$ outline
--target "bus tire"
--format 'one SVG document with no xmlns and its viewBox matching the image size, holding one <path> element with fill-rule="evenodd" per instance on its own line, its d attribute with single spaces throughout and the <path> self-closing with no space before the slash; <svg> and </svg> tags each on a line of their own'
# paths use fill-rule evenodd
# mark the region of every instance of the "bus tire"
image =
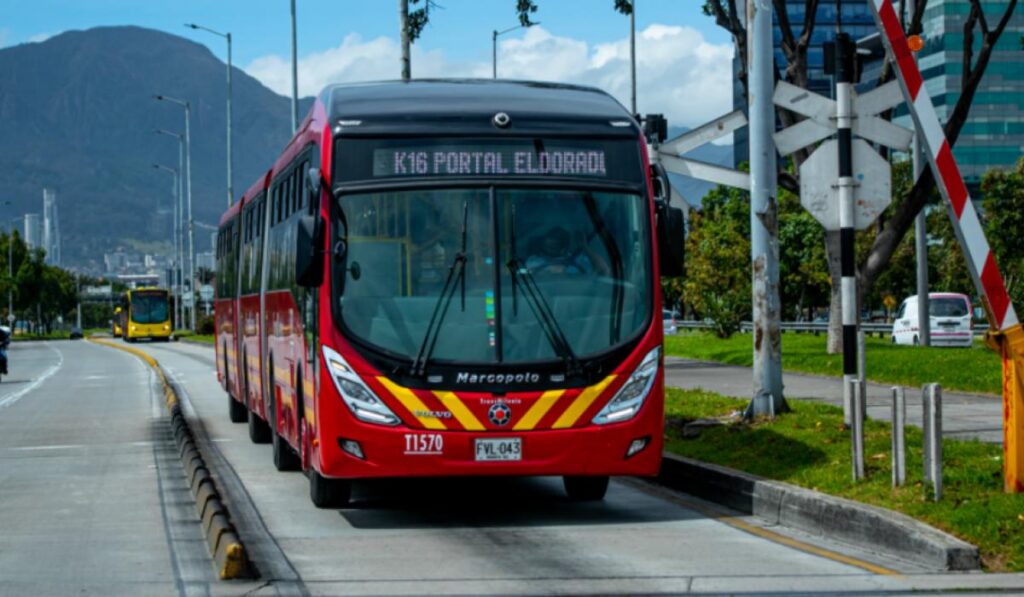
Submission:
<svg viewBox="0 0 1024 597">
<path fill-rule="evenodd" d="M 277 397 L 275 378 L 271 372 L 269 384 L 271 394 L 271 402 L 268 414 L 268 419 L 271 423 L 270 427 L 271 435 L 273 464 L 277 470 L 282 472 L 298 470 L 299 466 L 299 460 L 298 456 L 284 438 L 277 431 Z"/>
<path fill-rule="evenodd" d="M 253 411 L 247 410 L 249 439 L 256 444 L 265 444 L 271 442 L 271 430 L 268 424 Z"/>
<path fill-rule="evenodd" d="M 565 490 L 569 498 L 574 501 L 584 502 L 587 501 L 598 501 L 603 500 L 607 490 L 609 482 L 609 476 L 564 476 L 563 481 Z"/>
<path fill-rule="evenodd" d="M 351 497 L 351 482 L 347 480 L 325 478 L 314 468 L 309 468 L 310 499 L 317 508 L 327 509 L 332 508 L 339 508 L 347 506 Z"/>
<path fill-rule="evenodd" d="M 248 411 L 244 405 L 228 393 L 229 411 L 229 418 L 232 423 L 242 423 L 247 421 L 247 417 Z"/>
</svg>

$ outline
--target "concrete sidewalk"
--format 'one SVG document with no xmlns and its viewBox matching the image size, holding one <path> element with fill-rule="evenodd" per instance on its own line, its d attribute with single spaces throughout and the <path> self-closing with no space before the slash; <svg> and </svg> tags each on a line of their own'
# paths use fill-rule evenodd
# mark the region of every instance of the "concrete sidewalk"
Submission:
<svg viewBox="0 0 1024 597">
<path fill-rule="evenodd" d="M 1003 435 L 1002 424 L 1003 406 L 1000 397 L 944 391 L 943 396 L 943 432 L 946 437 L 969 438 L 973 437 L 985 442 L 1002 444 Z M 752 368 L 673 357 L 665 357 L 666 385 L 686 389 L 703 389 L 728 396 L 749 397 L 752 392 Z M 814 400 L 842 407 L 842 384 L 839 378 L 785 372 L 783 378 L 784 392 L 787 400 Z M 891 418 L 892 385 L 869 383 L 867 391 L 867 413 L 870 418 L 890 422 Z M 906 387 L 907 423 L 920 427 L 922 420 L 922 393 L 920 388 Z"/>
</svg>

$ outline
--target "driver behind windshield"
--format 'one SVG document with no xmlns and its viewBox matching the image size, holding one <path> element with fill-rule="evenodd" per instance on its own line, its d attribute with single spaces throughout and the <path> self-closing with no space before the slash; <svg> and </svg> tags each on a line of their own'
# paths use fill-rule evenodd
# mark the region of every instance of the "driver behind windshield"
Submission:
<svg viewBox="0 0 1024 597">
<path fill-rule="evenodd" d="M 590 248 L 582 231 L 573 236 L 563 227 L 555 226 L 543 235 L 538 250 L 527 258 L 525 265 L 532 272 L 540 274 L 566 274 L 570 275 L 591 274 L 596 269 L 603 275 L 607 275 L 609 269 L 605 260 Z"/>
</svg>

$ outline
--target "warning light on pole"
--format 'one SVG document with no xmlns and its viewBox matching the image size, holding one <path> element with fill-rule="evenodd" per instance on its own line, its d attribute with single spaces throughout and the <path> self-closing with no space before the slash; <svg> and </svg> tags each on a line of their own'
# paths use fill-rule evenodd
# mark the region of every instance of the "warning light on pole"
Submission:
<svg viewBox="0 0 1024 597">
<path fill-rule="evenodd" d="M 910 50 L 916 53 L 923 49 L 924 45 L 924 42 L 921 36 L 917 35 L 912 35 L 907 38 L 907 42 Z"/>
</svg>

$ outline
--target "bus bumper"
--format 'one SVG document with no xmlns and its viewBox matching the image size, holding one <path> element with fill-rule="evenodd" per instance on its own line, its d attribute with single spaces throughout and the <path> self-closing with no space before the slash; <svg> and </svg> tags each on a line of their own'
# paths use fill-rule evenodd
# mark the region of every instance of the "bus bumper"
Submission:
<svg viewBox="0 0 1024 597">
<path fill-rule="evenodd" d="M 331 438 L 323 437 L 320 449 L 320 473 L 327 477 L 354 479 L 363 478 L 443 476 L 619 475 L 638 476 L 655 476 L 660 468 L 663 440 L 662 406 L 649 401 L 637 418 L 624 423 L 559 430 L 509 431 L 479 431 L 423 430 L 404 427 L 377 427 L 357 423 Z M 477 461 L 477 440 L 491 440 L 519 438 L 521 448 L 521 460 Z M 643 445 L 636 453 L 627 455 L 630 446 Z M 352 443 L 356 441 L 361 458 L 353 453 Z"/>
</svg>

